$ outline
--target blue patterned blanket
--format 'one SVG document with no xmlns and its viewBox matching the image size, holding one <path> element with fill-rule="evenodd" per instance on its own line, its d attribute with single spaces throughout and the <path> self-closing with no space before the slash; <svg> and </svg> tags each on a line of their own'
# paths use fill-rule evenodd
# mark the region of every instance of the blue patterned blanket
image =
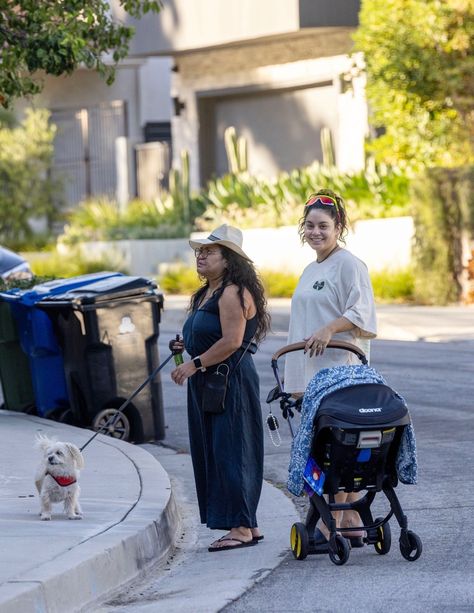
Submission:
<svg viewBox="0 0 474 613">
<path fill-rule="evenodd" d="M 373 383 L 387 385 L 383 377 L 374 369 L 368 366 L 360 365 L 346 365 L 323 369 L 314 376 L 308 385 L 305 392 L 302 405 L 300 426 L 293 441 L 292 446 L 287 487 L 292 494 L 298 496 L 303 493 L 304 483 L 303 475 L 310 453 L 313 435 L 313 428 L 314 418 L 323 399 L 328 395 L 340 389 L 355 385 Z M 396 462 L 397 475 L 401 482 L 407 484 L 417 484 L 417 462 L 415 432 L 411 423 L 404 430 Z M 400 399 L 406 404 L 403 398 L 397 394 Z"/>
</svg>

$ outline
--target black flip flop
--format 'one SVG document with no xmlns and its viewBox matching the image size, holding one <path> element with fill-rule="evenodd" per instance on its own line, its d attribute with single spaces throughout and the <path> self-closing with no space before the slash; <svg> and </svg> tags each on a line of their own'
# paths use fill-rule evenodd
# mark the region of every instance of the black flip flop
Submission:
<svg viewBox="0 0 474 613">
<path fill-rule="evenodd" d="M 208 550 L 209 552 L 224 551 L 234 549 L 238 549 L 246 547 L 254 546 L 259 543 L 253 539 L 249 541 L 243 541 L 240 539 L 228 537 L 223 537 L 216 542 L 221 542 L 228 541 L 241 543 L 238 545 L 231 545 L 219 547 L 209 547 Z"/>
<path fill-rule="evenodd" d="M 256 536 L 252 537 L 252 540 L 256 542 L 262 541 L 264 539 L 264 535 L 258 535 L 260 536 Z"/>
</svg>

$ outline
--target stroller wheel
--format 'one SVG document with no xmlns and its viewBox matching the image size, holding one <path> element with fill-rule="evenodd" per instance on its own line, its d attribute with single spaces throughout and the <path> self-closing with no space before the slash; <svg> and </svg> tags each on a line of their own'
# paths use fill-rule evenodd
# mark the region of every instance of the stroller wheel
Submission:
<svg viewBox="0 0 474 613">
<path fill-rule="evenodd" d="M 342 535 L 337 534 L 334 538 L 330 540 L 329 551 L 329 556 L 332 562 L 337 565 L 342 565 L 346 563 L 349 558 L 350 551 L 350 547 L 346 539 Z"/>
<path fill-rule="evenodd" d="M 391 531 L 390 526 L 387 521 L 385 524 L 377 528 L 377 541 L 374 545 L 375 550 L 378 554 L 382 555 L 386 554 L 390 551 L 391 545 Z M 375 522 L 381 521 L 384 518 L 378 517 L 380 518 L 376 518 Z"/>
<path fill-rule="evenodd" d="M 292 552 L 295 558 L 299 560 L 303 560 L 307 557 L 309 549 L 309 538 L 307 529 L 304 523 L 299 522 L 292 525 L 290 536 L 290 544 Z"/>
<path fill-rule="evenodd" d="M 404 533 L 402 532 L 400 536 L 400 542 L 399 540 L 401 554 L 405 559 L 409 561 L 413 561 L 417 560 L 420 556 L 422 552 L 422 542 L 420 538 L 412 531 L 409 530 Z"/>
</svg>

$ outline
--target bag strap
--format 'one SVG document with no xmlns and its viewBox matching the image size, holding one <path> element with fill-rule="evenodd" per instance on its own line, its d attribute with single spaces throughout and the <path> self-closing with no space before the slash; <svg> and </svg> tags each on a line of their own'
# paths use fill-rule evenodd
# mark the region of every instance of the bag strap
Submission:
<svg viewBox="0 0 474 613">
<path fill-rule="evenodd" d="M 231 378 L 230 377 L 239 365 L 243 358 L 245 354 L 249 348 L 253 341 L 256 335 L 254 335 L 249 342 L 248 342 L 246 347 L 239 359 L 237 363 L 233 366 L 232 371 L 231 369 L 228 375 L 228 378 Z"/>
</svg>

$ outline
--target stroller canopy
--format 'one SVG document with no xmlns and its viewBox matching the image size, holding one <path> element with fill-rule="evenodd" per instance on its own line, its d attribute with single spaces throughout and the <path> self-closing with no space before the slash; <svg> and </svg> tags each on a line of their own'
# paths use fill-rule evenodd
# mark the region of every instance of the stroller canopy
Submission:
<svg viewBox="0 0 474 613">
<path fill-rule="evenodd" d="M 373 384 L 366 383 L 347 387 L 333 392 L 324 397 L 320 404 L 317 414 L 318 420 L 325 416 L 330 416 L 346 424 L 365 425 L 370 425 L 395 423 L 399 420 L 403 420 L 407 425 L 410 421 L 406 405 L 399 395 L 386 385 L 373 383 Z"/>
</svg>

